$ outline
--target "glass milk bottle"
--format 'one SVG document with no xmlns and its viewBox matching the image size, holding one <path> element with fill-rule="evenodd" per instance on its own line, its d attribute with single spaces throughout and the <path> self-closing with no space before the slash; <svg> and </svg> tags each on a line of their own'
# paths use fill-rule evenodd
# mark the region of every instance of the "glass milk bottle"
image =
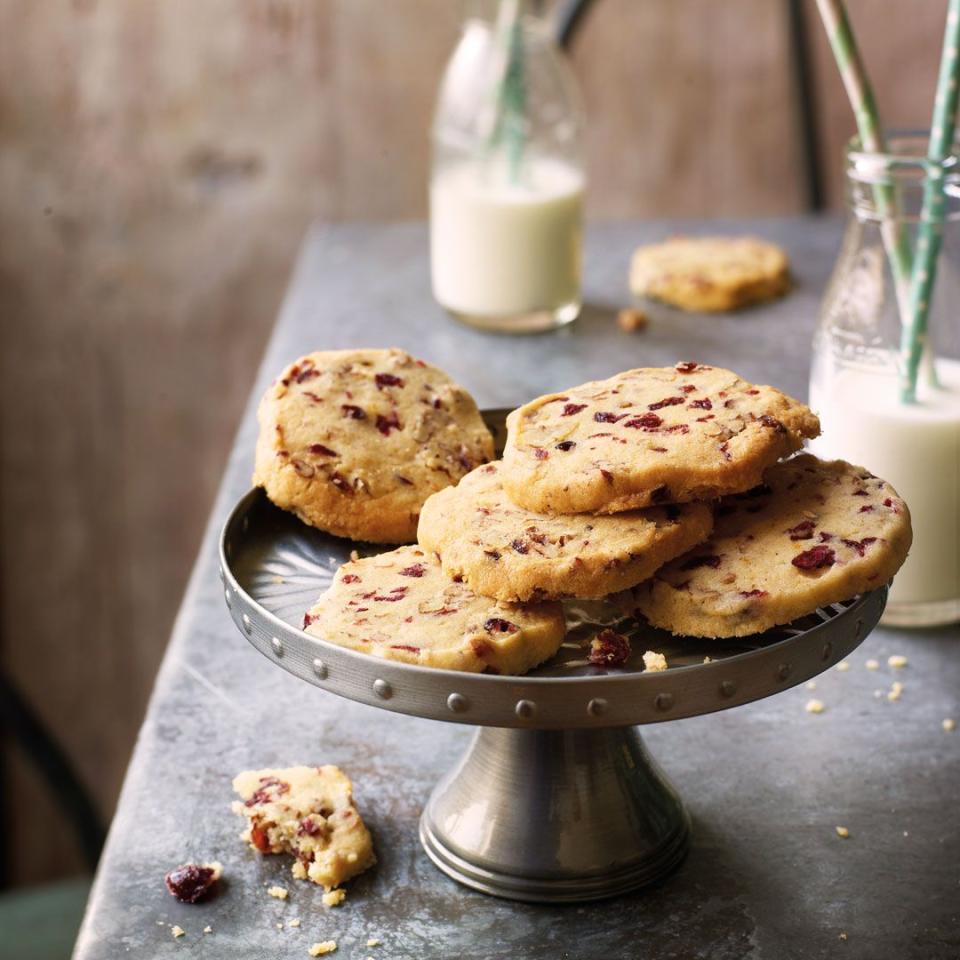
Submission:
<svg viewBox="0 0 960 960">
<path fill-rule="evenodd" d="M 860 152 L 854 144 L 846 153 L 846 177 L 850 216 L 839 257 L 824 299 L 814 345 L 810 389 L 811 404 L 822 420 L 822 435 L 811 446 L 819 456 L 849 460 L 890 481 L 910 506 L 915 538 L 909 558 L 893 582 L 884 623 L 905 626 L 943 625 L 960 619 L 960 256 L 960 166 L 953 156 L 935 170 L 944 185 L 945 202 L 942 238 L 929 305 L 928 347 L 919 367 L 915 402 L 901 399 L 906 365 L 901 343 L 904 319 L 910 317 L 910 266 L 913 258 L 930 240 L 919 224 L 924 190 L 926 136 L 892 136 L 885 156 Z"/>
<path fill-rule="evenodd" d="M 569 323 L 578 316 L 581 304 L 582 221 L 584 178 L 581 150 L 582 116 L 575 81 L 562 53 L 555 44 L 547 21 L 535 15 L 524 0 L 473 3 L 477 14 L 469 17 L 443 78 L 433 124 L 433 158 L 430 191 L 431 282 L 436 300 L 458 320 L 487 329 L 520 332 L 546 330 Z"/>
</svg>

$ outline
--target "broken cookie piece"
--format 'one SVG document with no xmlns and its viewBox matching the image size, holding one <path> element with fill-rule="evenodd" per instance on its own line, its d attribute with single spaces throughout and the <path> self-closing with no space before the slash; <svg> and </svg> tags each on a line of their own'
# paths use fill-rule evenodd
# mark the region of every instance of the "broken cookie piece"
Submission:
<svg viewBox="0 0 960 960">
<path fill-rule="evenodd" d="M 260 853 L 291 853 L 296 859 L 291 871 L 296 879 L 308 879 L 329 891 L 373 865 L 375 861 L 371 837 L 353 802 L 351 780 L 334 766 L 244 771 L 233 780 L 233 787 L 241 799 L 233 804 L 234 812 L 246 818 L 249 824 L 241 837 Z"/>
</svg>

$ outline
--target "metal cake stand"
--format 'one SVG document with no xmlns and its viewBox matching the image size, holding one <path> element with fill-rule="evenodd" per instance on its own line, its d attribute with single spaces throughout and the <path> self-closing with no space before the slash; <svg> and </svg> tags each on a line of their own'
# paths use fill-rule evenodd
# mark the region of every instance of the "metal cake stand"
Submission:
<svg viewBox="0 0 960 960">
<path fill-rule="evenodd" d="M 307 526 L 274 506 L 258 488 L 242 498 L 226 522 L 219 547 L 226 603 L 235 622 L 256 649 L 293 674 L 329 692 L 384 709 L 431 719 L 474 725 L 479 729 L 463 758 L 435 788 L 420 819 L 420 840 L 433 862 L 453 879 L 490 894 L 525 901 L 584 901 L 616 895 L 663 878 L 682 861 L 689 843 L 689 820 L 683 804 L 646 749 L 636 726 L 706 714 L 764 698 L 814 677 L 851 653 L 877 624 L 886 602 L 887 587 L 819 610 L 787 626 L 750 637 L 717 641 L 675 637 L 628 618 L 603 601 L 567 602 L 568 636 L 557 656 L 523 677 L 460 673 L 388 661 L 345 649 L 303 632 L 301 619 L 354 549 L 366 556 L 386 548 L 339 539 Z M 591 637 L 604 625 L 632 635 L 633 656 L 623 668 L 599 668 L 585 660 Z M 664 652 L 670 666 L 663 672 L 642 672 L 644 650 Z M 484 414 L 499 442 L 506 410 Z"/>
</svg>

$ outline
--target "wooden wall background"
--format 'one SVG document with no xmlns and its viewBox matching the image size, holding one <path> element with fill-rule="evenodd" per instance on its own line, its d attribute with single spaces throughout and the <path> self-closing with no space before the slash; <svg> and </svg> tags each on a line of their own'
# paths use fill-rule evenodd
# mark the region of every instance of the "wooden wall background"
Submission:
<svg viewBox="0 0 960 960">
<path fill-rule="evenodd" d="M 73 756 L 108 817 L 234 430 L 300 238 L 311 219 L 392 219 L 424 216 L 428 123 L 439 74 L 456 38 L 462 4 L 449 0 L 0 0 L 0 633 L 3 661 Z M 791 101 L 785 4 L 779 0 L 598 0 L 572 55 L 589 110 L 589 214 L 593 217 L 788 215 L 801 210 L 802 192 Z M 890 125 L 923 125 L 929 114 L 946 0 L 851 0 L 850 7 Z M 74 872 L 79 863 L 59 816 L 20 758 L 8 752 L 14 822 L 4 836 L 15 879 L 25 883 Z M 852 123 L 811 5 L 821 136 L 831 204 L 840 200 L 839 151 Z"/>
</svg>

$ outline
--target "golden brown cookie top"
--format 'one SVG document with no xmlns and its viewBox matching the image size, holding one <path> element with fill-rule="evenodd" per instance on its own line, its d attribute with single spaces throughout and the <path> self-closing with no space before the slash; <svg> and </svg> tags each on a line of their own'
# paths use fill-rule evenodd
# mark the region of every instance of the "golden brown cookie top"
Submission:
<svg viewBox="0 0 960 960">
<path fill-rule="evenodd" d="M 652 505 L 710 499 L 749 488 L 759 483 L 764 469 L 802 446 L 803 440 L 819 434 L 819 419 L 804 405 L 769 386 L 753 385 L 726 369 L 684 361 L 671 368 L 640 368 L 539 398 L 514 411 L 508 418 L 508 437 L 504 455 L 503 484 L 509 496 L 516 504 L 540 513 L 617 512 Z"/>
<path fill-rule="evenodd" d="M 652 580 L 636 589 L 639 610 L 653 623 L 679 634 L 736 636 L 759 632 L 777 624 L 786 623 L 825 604 L 842 601 L 885 584 L 905 561 L 912 539 L 909 511 L 892 486 L 863 469 L 841 461 L 824 462 L 811 455 L 801 455 L 768 469 L 764 484 L 749 492 L 725 498 L 716 509 L 716 527 L 708 542 L 665 565 Z"/>
<path fill-rule="evenodd" d="M 501 481 L 502 464 L 496 461 L 473 470 L 455 486 L 433 495 L 424 505 L 417 533 L 421 546 L 439 555 L 444 571 L 451 576 L 461 576 L 476 592 L 508 601 L 576 597 L 598 597 L 627 588 L 648 577 L 665 562 L 707 537 L 713 525 L 710 507 L 701 503 L 652 508 L 609 516 L 536 514 L 515 505 L 505 494 Z"/>
<path fill-rule="evenodd" d="M 470 395 L 440 370 L 397 349 L 312 352 L 288 366 L 266 392 L 259 409 L 260 433 L 254 482 L 264 486 L 271 499 L 313 525 L 342 536 L 390 543 L 414 538 L 419 508 L 428 495 L 450 484 L 493 455 L 493 441 Z"/>
<path fill-rule="evenodd" d="M 337 572 L 333 584 L 304 618 L 304 630 L 329 641 L 370 655 L 420 665 L 461 671 L 520 674 L 556 653 L 566 631 L 560 603 L 506 604 L 474 593 L 467 584 L 444 573 L 435 555 L 418 547 L 410 546 L 344 564 Z"/>
</svg>

